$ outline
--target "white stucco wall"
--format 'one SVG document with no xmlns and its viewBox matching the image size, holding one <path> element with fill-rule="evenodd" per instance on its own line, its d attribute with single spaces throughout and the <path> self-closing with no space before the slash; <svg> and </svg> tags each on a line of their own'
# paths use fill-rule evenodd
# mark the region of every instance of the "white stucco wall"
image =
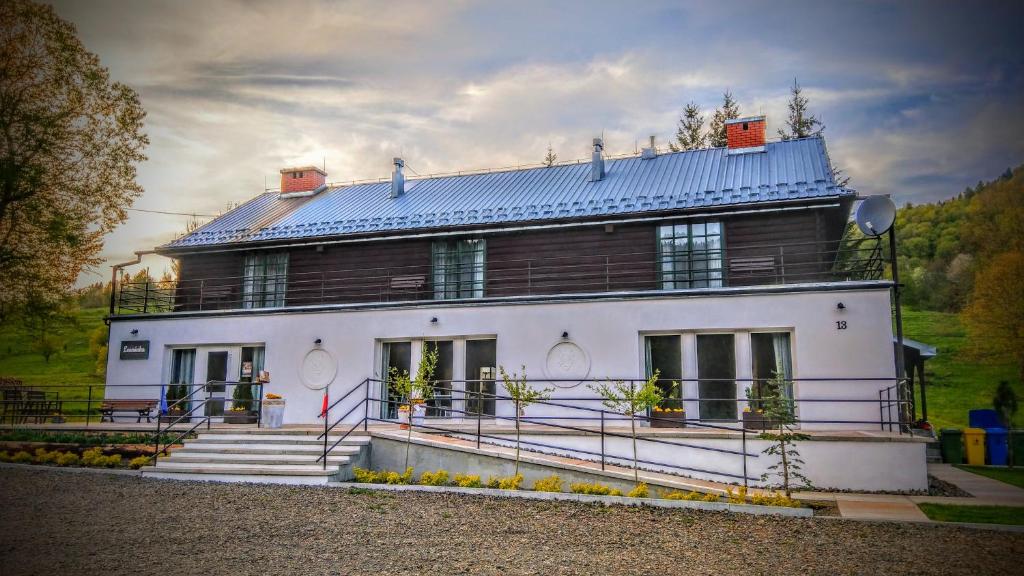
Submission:
<svg viewBox="0 0 1024 576">
<path fill-rule="evenodd" d="M 331 398 L 337 398 L 368 377 L 380 377 L 379 342 L 385 340 L 497 337 L 497 364 L 512 370 L 524 365 L 532 378 L 544 377 L 547 353 L 564 332 L 590 356 L 590 378 L 637 378 L 643 375 L 643 335 L 653 333 L 682 334 L 684 379 L 696 379 L 696 333 L 727 332 L 736 334 L 737 378 L 751 377 L 749 331 L 778 330 L 791 331 L 796 398 L 866 399 L 867 403 L 804 403 L 798 408 L 802 420 L 850 420 L 868 422 L 843 425 L 807 422 L 805 428 L 835 429 L 840 428 L 879 429 L 878 390 L 892 382 L 869 381 L 855 382 L 850 378 L 891 378 L 894 370 L 889 291 L 883 286 L 841 290 L 677 296 L 663 298 L 576 300 L 539 303 L 451 304 L 306 312 L 284 311 L 266 314 L 115 318 L 112 324 L 107 382 L 113 384 L 148 384 L 168 382 L 172 347 L 197 347 L 195 382 L 205 381 L 206 351 L 228 350 L 230 374 L 237 374 L 241 345 L 266 344 L 266 364 L 272 378 L 265 391 L 281 394 L 287 400 L 285 423 L 316 423 L 323 392 L 305 388 L 298 375 L 301 362 L 318 337 L 337 362 L 337 376 L 328 389 Z M 119 360 L 117 343 L 123 340 L 150 340 L 150 357 L 145 360 Z M 585 385 L 556 389 L 552 399 L 594 395 Z M 107 397 L 140 397 L 154 392 L 124 387 L 107 387 Z M 463 378 L 464 346 L 460 340 L 455 345 L 455 379 Z M 697 382 L 686 382 L 683 391 L 685 397 L 697 397 Z M 815 382 L 802 379 L 839 378 L 843 382 Z M 499 414 L 512 415 L 512 407 L 499 404 Z M 331 413 L 340 415 L 348 408 L 347 402 Z M 687 409 L 691 416 L 697 413 L 696 401 Z M 413 365 L 418 357 L 418 344 L 413 345 Z M 745 383 L 739 382 L 736 390 L 742 398 Z M 837 330 L 839 320 L 846 321 L 846 330 Z M 545 410 L 537 407 L 532 413 L 545 416 Z"/>
</svg>

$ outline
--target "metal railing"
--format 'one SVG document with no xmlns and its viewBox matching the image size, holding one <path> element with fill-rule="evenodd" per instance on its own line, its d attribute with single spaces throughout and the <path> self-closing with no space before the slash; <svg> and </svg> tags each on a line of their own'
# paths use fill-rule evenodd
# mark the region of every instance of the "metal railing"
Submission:
<svg viewBox="0 0 1024 576">
<path fill-rule="evenodd" d="M 157 281 L 123 282 L 118 285 L 114 314 L 131 314 L 333 304 L 438 300 L 458 298 L 527 296 L 776 285 L 878 279 L 882 275 L 884 263 L 878 238 L 853 243 L 844 241 L 761 245 L 676 252 L 626 252 L 512 259 L 488 259 L 481 272 L 475 263 L 436 268 L 429 263 L 407 266 L 345 268 L 311 271 L 292 270 L 283 275 L 256 278 L 234 275 L 163 282 Z"/>
<path fill-rule="evenodd" d="M 448 435 L 474 437 L 477 448 L 486 441 L 490 443 L 511 442 L 507 435 L 484 433 L 483 421 L 534 425 L 540 430 L 559 430 L 599 436 L 599 450 L 590 450 L 534 440 L 519 440 L 526 450 L 554 451 L 592 459 L 604 469 L 609 462 L 629 468 L 633 466 L 633 457 L 609 454 L 606 448 L 608 438 L 634 438 L 624 433 L 608 430 L 608 426 L 636 421 L 654 427 L 692 427 L 704 430 L 739 434 L 741 448 L 736 450 L 648 436 L 636 436 L 636 442 L 710 452 L 738 457 L 738 470 L 714 470 L 637 458 L 635 464 L 711 475 L 739 480 L 747 487 L 749 480 L 748 459 L 760 456 L 747 450 L 748 433 L 755 432 L 759 435 L 773 424 L 764 420 L 748 420 L 743 417 L 706 421 L 696 418 L 666 418 L 654 412 L 633 416 L 606 408 L 601 397 L 593 396 L 579 397 L 573 396 L 537 401 L 529 405 L 554 409 L 558 414 L 515 416 L 520 407 L 513 397 L 483 391 L 481 384 L 495 381 L 438 380 L 429 388 L 434 399 L 441 391 L 446 404 L 429 406 L 445 415 L 413 423 L 410 411 L 409 424 L 418 431 Z M 397 421 L 390 417 L 390 408 L 402 404 L 403 400 L 383 395 L 385 381 L 367 378 L 331 403 L 323 413 L 324 429 L 318 440 L 323 440 L 323 451 L 318 460 L 326 470 L 329 453 L 362 426 L 366 432 L 371 422 L 393 424 Z M 891 395 L 902 385 L 897 381 L 893 385 L 880 389 L 878 401 L 871 398 L 808 398 L 791 400 L 794 410 L 799 415 L 799 404 L 835 403 L 840 405 L 879 404 L 879 420 L 794 419 L 793 426 L 805 424 L 870 425 L 892 430 L 894 425 L 901 435 L 910 422 L 903 419 L 906 400 Z M 671 398 L 669 403 L 734 402 L 738 409 L 751 400 L 732 398 L 679 398 Z M 856 382 L 864 384 L 895 382 L 894 378 L 861 378 L 857 379 L 798 379 L 793 382 Z M 330 413 L 354 396 L 361 398 L 331 421 Z M 560 382 L 583 383 L 579 379 L 567 380 L 527 380 L 541 387 Z M 330 433 L 347 421 L 351 424 L 331 443 Z M 514 411 L 511 416 L 497 408 L 499 403 L 511 403 Z M 443 425 L 437 420 L 460 420 L 461 426 Z M 624 382 L 641 383 L 644 379 L 617 379 Z M 354 422 L 349 419 L 361 409 L 362 413 Z M 898 421 L 885 420 L 893 415 L 893 406 Z M 485 412 L 488 402 L 493 402 L 493 409 Z M 468 422 L 471 426 L 468 432 L 463 426 Z M 731 383 L 745 380 L 730 378 Z M 764 383 L 750 378 L 751 383 Z M 462 390 L 454 387 L 461 382 Z"/>
</svg>

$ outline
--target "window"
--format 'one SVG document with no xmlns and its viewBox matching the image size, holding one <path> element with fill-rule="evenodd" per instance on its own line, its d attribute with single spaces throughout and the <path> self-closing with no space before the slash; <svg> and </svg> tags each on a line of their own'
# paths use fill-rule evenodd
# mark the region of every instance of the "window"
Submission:
<svg viewBox="0 0 1024 576">
<path fill-rule="evenodd" d="M 243 308 L 274 307 L 284 306 L 287 276 L 288 252 L 259 252 L 246 255 L 244 263 Z"/>
<path fill-rule="evenodd" d="M 652 376 L 656 370 L 660 373 L 657 385 L 665 399 L 661 402 L 660 406 L 670 408 L 682 408 L 682 357 L 681 338 L 677 335 L 667 335 L 663 336 L 645 336 L 645 363 L 648 377 Z"/>
<path fill-rule="evenodd" d="M 786 332 L 777 332 L 773 333 L 751 333 L 752 376 L 754 380 L 751 392 L 753 398 L 760 398 L 770 394 L 780 393 L 786 399 L 793 400 L 792 368 L 790 334 Z M 778 390 L 775 380 L 776 376 L 780 376 L 784 381 L 782 389 Z M 758 403 L 752 402 L 752 409 L 759 408 Z"/>
<path fill-rule="evenodd" d="M 412 373 L 411 358 L 412 343 L 408 341 L 402 342 L 382 342 L 382 395 L 386 400 L 381 407 L 382 418 L 393 420 L 398 418 L 398 406 L 406 399 L 393 387 L 392 380 L 395 373 L 399 375 Z"/>
<path fill-rule="evenodd" d="M 466 416 L 475 418 L 478 414 L 485 416 L 494 416 L 496 412 L 496 386 L 495 382 L 496 374 L 496 340 L 466 340 L 465 364 Z"/>
<path fill-rule="evenodd" d="M 171 370 L 168 386 L 166 392 L 166 401 L 168 408 L 176 412 L 187 413 L 190 409 L 190 401 L 185 401 L 175 405 L 177 401 L 189 395 L 194 379 L 194 368 L 196 353 L 196 349 L 173 349 L 172 353 Z"/>
<path fill-rule="evenodd" d="M 662 225 L 657 228 L 659 274 L 662 289 L 722 287 L 722 262 L 723 258 L 721 224 L 717 222 L 686 223 Z"/>
<path fill-rule="evenodd" d="M 436 352 L 438 356 L 438 361 L 431 381 L 432 393 L 426 402 L 427 406 L 426 417 L 449 417 L 452 406 L 452 383 L 454 372 L 454 341 L 428 341 L 424 343 L 425 350 Z"/>
<path fill-rule="evenodd" d="M 486 245 L 484 239 L 452 240 L 434 241 L 432 249 L 434 299 L 478 298 L 484 296 L 485 263 Z"/>
</svg>

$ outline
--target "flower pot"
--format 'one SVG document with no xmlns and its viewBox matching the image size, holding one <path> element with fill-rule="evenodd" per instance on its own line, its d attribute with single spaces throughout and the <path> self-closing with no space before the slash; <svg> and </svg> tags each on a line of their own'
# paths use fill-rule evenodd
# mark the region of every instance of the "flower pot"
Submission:
<svg viewBox="0 0 1024 576">
<path fill-rule="evenodd" d="M 414 426 L 422 426 L 424 422 L 426 411 L 426 405 L 422 403 L 417 403 L 413 405 L 412 410 L 411 424 Z"/>
<path fill-rule="evenodd" d="M 166 414 L 160 415 L 159 419 L 160 423 L 166 424 L 170 424 L 178 421 L 186 412 L 183 410 L 179 410 L 169 410 Z M 190 419 L 186 418 L 179 423 L 184 423 L 189 421 Z"/>
<path fill-rule="evenodd" d="M 257 422 L 257 414 L 252 411 L 226 411 L 223 417 L 223 422 L 231 424 L 253 424 Z"/>
<path fill-rule="evenodd" d="M 262 422 L 263 427 L 274 429 L 279 428 L 283 425 L 283 417 L 286 404 L 284 399 L 276 399 L 268 398 L 262 402 L 263 415 Z"/>
<path fill-rule="evenodd" d="M 400 425 L 400 429 L 405 430 L 409 429 L 410 425 L 410 410 L 405 410 L 399 409 L 398 414 L 398 421 Z"/>
<path fill-rule="evenodd" d="M 685 411 L 660 410 L 654 410 L 651 414 L 650 422 L 652 428 L 682 428 L 686 427 L 686 415 Z"/>
</svg>

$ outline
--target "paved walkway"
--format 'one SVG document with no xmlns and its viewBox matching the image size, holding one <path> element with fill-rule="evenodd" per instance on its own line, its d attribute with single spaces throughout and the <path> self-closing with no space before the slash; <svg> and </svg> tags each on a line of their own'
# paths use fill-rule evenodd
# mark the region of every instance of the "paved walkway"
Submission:
<svg viewBox="0 0 1024 576">
<path fill-rule="evenodd" d="M 928 464 L 928 473 L 938 479 L 955 485 L 972 495 L 974 499 L 957 499 L 961 500 L 974 500 L 980 505 L 993 505 L 1024 506 L 1024 489 L 994 479 L 957 468 L 949 464 Z M 935 501 L 934 497 L 918 497 L 928 499 L 915 501 Z"/>
</svg>

